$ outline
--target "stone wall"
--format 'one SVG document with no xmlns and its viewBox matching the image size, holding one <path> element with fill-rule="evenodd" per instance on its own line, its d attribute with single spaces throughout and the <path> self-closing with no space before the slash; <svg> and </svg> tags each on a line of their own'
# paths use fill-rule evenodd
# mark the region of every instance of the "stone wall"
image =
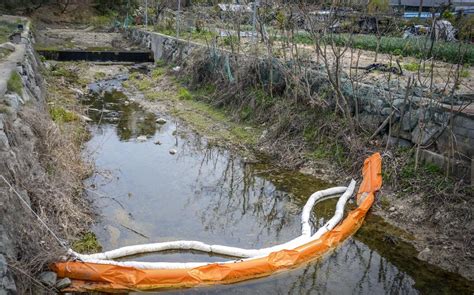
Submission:
<svg viewBox="0 0 474 295">
<path fill-rule="evenodd" d="M 359 117 L 367 129 L 374 131 L 392 114 L 392 132 L 388 137 L 388 124 L 379 134 L 390 144 L 404 147 L 421 146 L 421 160 L 432 162 L 441 167 L 448 165 L 455 168 L 451 171 L 456 175 L 474 183 L 474 170 L 471 176 L 472 159 L 474 152 L 474 112 L 471 108 L 460 112 L 456 111 L 463 106 L 468 100 L 472 101 L 474 94 L 470 96 L 455 96 L 452 100 L 444 97 L 429 99 L 425 90 L 419 87 L 414 87 L 408 94 L 406 99 L 406 90 L 394 81 L 389 85 L 385 81 L 378 84 L 358 84 L 354 90 L 348 78 L 342 78 L 342 92 L 348 97 L 352 97 L 354 101 L 358 101 Z M 125 32 L 130 39 L 152 50 L 156 60 L 163 60 L 180 63 L 184 60 L 195 50 L 199 48 L 203 49 L 206 45 L 179 39 L 153 32 L 148 32 L 137 29 L 132 29 Z M 321 91 L 321 89 L 329 89 L 329 83 L 326 73 L 323 68 L 309 68 L 306 78 L 313 91 Z M 456 160 L 448 161 L 447 156 L 454 148 Z M 221 55 L 233 56 L 231 52 L 224 50 L 218 50 Z M 454 111 L 451 115 L 451 100 L 455 103 L 452 107 Z M 246 57 L 240 54 L 239 58 Z"/>
<path fill-rule="evenodd" d="M 8 180 L 23 196 L 29 203 L 28 194 L 18 185 L 25 174 L 34 173 L 40 167 L 35 145 L 38 139 L 32 130 L 31 126 L 22 118 L 22 112 L 25 107 L 31 108 L 34 112 L 42 113 L 46 112 L 45 93 L 43 86 L 44 82 L 40 72 L 41 63 L 37 60 L 32 44 L 32 37 L 27 29 L 22 35 L 21 44 L 7 44 L 12 51 L 7 57 L 0 61 L 0 174 Z M 28 212 L 2 179 L 0 177 L 0 294 L 13 294 L 17 293 L 11 270 L 8 266 L 8 261 L 15 261 L 19 254 L 16 242 L 17 235 L 26 234 L 13 232 L 14 224 L 21 220 L 27 220 Z M 20 74 L 22 85 L 21 93 L 12 92 L 7 88 L 8 81 L 13 73 Z"/>
</svg>

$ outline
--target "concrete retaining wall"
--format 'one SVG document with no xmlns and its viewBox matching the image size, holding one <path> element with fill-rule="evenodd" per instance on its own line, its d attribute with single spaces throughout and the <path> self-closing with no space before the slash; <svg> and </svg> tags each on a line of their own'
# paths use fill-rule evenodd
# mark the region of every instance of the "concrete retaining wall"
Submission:
<svg viewBox="0 0 474 295">
<path fill-rule="evenodd" d="M 388 138 L 388 128 L 383 129 L 381 134 L 390 144 L 408 147 L 420 144 L 423 149 L 427 149 L 430 153 L 421 153 L 422 159 L 432 162 L 442 167 L 449 163 L 450 167 L 454 167 L 453 173 L 474 183 L 470 172 L 474 153 L 474 113 L 469 111 L 450 113 L 450 105 L 441 102 L 448 98 L 439 97 L 435 100 L 429 99 L 424 89 L 417 87 L 411 90 L 407 99 L 405 99 L 406 90 L 395 83 L 389 86 L 385 81 L 376 85 L 368 84 L 359 84 L 355 91 L 349 80 L 342 78 L 342 90 L 346 96 L 358 101 L 361 121 L 368 130 L 375 131 L 393 111 L 391 136 Z M 205 45 L 183 40 L 157 33 L 134 29 L 126 31 L 129 38 L 153 51 L 155 60 L 163 60 L 180 63 L 196 49 L 206 49 Z M 326 73 L 323 69 L 308 69 L 307 82 L 315 92 L 325 89 L 330 89 Z M 455 153 L 456 161 L 449 161 L 445 155 L 449 155 L 453 149 Z M 221 55 L 232 56 L 231 52 L 224 50 L 218 50 Z M 455 97 L 454 101 L 463 103 L 460 97 Z M 461 107 L 455 105 L 454 110 Z M 240 54 L 239 58 L 245 57 Z"/>
</svg>

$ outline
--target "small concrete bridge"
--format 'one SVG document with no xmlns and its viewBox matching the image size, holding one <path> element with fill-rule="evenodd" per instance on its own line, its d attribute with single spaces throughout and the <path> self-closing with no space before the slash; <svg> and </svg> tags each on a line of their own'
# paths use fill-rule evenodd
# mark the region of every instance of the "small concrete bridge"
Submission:
<svg viewBox="0 0 474 295">
<path fill-rule="evenodd" d="M 106 62 L 134 62 L 138 63 L 145 62 L 153 62 L 154 60 L 153 53 L 150 51 L 98 51 L 76 50 L 37 50 L 38 54 L 44 56 L 47 60 L 68 61 L 83 61 Z"/>
</svg>

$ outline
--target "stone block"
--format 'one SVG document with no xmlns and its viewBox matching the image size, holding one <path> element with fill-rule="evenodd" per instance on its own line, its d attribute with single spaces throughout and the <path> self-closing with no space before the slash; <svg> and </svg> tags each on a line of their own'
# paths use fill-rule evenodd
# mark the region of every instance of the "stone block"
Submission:
<svg viewBox="0 0 474 295">
<path fill-rule="evenodd" d="M 17 294 L 17 291 L 14 279 L 8 267 L 7 261 L 4 255 L 0 254 L 0 294 Z"/>
<path fill-rule="evenodd" d="M 421 127 L 419 123 L 416 127 L 415 127 L 411 133 L 412 135 L 412 141 L 417 144 L 425 145 L 426 144 L 436 135 L 441 131 L 441 126 L 438 125 L 432 122 L 428 122 L 425 126 Z"/>
<path fill-rule="evenodd" d="M 451 175 L 456 177 L 465 179 L 469 182 L 472 174 L 471 169 L 472 164 L 462 160 L 450 159 L 442 155 L 429 150 L 425 150 L 421 149 L 420 152 L 420 158 L 421 162 L 426 163 L 430 163 L 435 165 L 444 170 L 446 170 L 449 163 L 450 171 Z"/>
<path fill-rule="evenodd" d="M 418 116 L 416 112 L 417 111 L 406 111 L 402 119 L 402 130 L 405 131 L 410 131 L 414 129 L 418 122 Z"/>
<path fill-rule="evenodd" d="M 50 271 L 46 271 L 41 273 L 38 278 L 40 282 L 41 282 L 45 285 L 50 287 L 55 286 L 57 278 L 57 274 L 54 272 Z"/>
</svg>

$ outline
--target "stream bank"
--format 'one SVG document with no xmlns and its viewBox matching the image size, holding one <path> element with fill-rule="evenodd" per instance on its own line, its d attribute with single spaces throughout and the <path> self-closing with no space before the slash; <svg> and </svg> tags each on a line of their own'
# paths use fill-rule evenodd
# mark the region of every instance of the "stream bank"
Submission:
<svg viewBox="0 0 474 295">
<path fill-rule="evenodd" d="M 279 168 L 252 153 L 248 148 L 226 148 L 240 141 L 243 146 L 249 146 L 263 131 L 229 121 L 223 113 L 214 109 L 209 109 L 190 99 L 166 69 L 149 65 L 131 67 L 78 65 L 82 76 L 96 77 L 97 82 L 88 86 L 93 92 L 80 98 L 92 120 L 90 129 L 92 137 L 86 147 L 86 155 L 92 157 L 96 164 L 95 174 L 86 181 L 88 195 L 100 214 L 93 229 L 104 250 L 140 243 L 187 239 L 245 247 L 268 246 L 291 239 L 300 229 L 300 211 L 309 195 L 315 191 L 332 185 L 327 181 L 293 171 Z M 329 256 L 298 269 L 271 277 L 232 285 L 189 290 L 191 292 L 216 293 L 298 293 L 315 291 L 329 293 L 373 292 L 426 293 L 455 291 L 468 294 L 473 287 L 470 281 L 418 259 L 416 250 L 407 242 L 415 237 L 388 224 L 371 213 L 361 231 Z M 200 253 L 172 252 L 127 258 L 142 261 L 217 261 L 223 258 Z M 335 201 L 328 200 L 318 205 L 312 220 L 315 226 L 321 225 L 333 213 Z M 86 84 L 76 84 L 76 88 L 87 94 Z"/>
<path fill-rule="evenodd" d="M 341 73 L 341 90 L 354 109 L 358 132 L 352 135 L 347 120 L 337 111 L 339 99 L 335 96 L 324 66 L 302 60 L 302 67 L 293 67 L 294 63 L 236 53 L 219 47 L 211 42 L 208 46 L 191 41 L 139 29 L 130 29 L 125 32 L 126 36 L 151 49 L 157 61 L 168 64 L 181 84 L 193 90 L 189 97 L 223 112 L 235 122 L 243 122 L 263 131 L 253 148 L 268 155 L 274 164 L 318 176 L 325 175 L 328 180 L 344 180 L 349 176 L 359 176 L 360 159 L 378 150 L 384 157 L 384 186 L 376 208 L 377 212 L 393 224 L 404 228 L 416 237 L 412 242 L 420 254 L 420 258 L 473 280 L 474 254 L 471 250 L 474 245 L 472 207 L 474 202 L 471 172 L 474 141 L 474 118 L 469 103 L 471 94 L 455 91 L 452 97 L 441 91 L 432 97 L 421 84 L 407 90 L 402 80 L 407 77 L 385 77 L 374 83 L 354 83 L 346 73 Z"/>
<path fill-rule="evenodd" d="M 89 229 L 92 214 L 89 203 L 82 195 L 83 180 L 91 171 L 81 156 L 81 144 L 88 138 L 80 113 L 66 112 L 64 108 L 57 105 L 50 105 L 57 99 L 64 100 L 65 77 L 54 76 L 58 80 L 45 79 L 50 75 L 33 49 L 34 38 L 29 29 L 30 24 L 27 18 L 11 17 L 6 18 L 15 23 L 24 23 L 25 27 L 20 44 L 8 44 L 12 50 L 8 56 L 0 60 L 0 233 L 0 293 L 12 294 L 41 293 L 55 293 L 56 278 L 52 278 L 46 286 L 38 283 L 37 275 L 48 268 L 48 264 L 66 253 L 65 245 L 73 242 Z M 40 222 L 38 218 L 44 221 L 47 227 Z M 62 92 L 54 91 L 60 88 Z"/>
</svg>

